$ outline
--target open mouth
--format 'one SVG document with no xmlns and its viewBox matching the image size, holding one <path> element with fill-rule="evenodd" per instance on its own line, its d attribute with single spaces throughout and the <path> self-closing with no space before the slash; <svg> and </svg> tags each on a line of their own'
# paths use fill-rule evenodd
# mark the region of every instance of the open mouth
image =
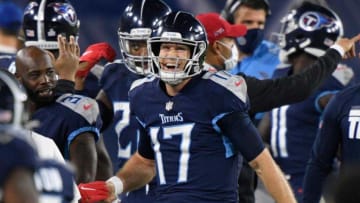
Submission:
<svg viewBox="0 0 360 203">
<path fill-rule="evenodd" d="M 37 91 L 38 96 L 43 97 L 49 97 L 53 95 L 53 88 L 49 88 L 51 87 L 47 88 L 44 88 Z"/>
<path fill-rule="evenodd" d="M 165 70 L 172 71 L 176 71 L 180 70 L 178 68 L 178 64 L 166 63 L 162 63 L 161 65 L 164 71 Z"/>
</svg>

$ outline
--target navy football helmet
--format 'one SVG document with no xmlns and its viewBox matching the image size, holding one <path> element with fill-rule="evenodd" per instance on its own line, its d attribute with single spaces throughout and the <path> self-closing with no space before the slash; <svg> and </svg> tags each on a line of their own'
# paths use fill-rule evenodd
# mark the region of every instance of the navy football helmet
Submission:
<svg viewBox="0 0 360 203">
<path fill-rule="evenodd" d="M 25 122 L 27 121 L 28 117 L 28 113 L 25 108 L 25 101 L 27 100 L 27 96 L 25 92 L 21 87 L 17 79 L 9 72 L 0 68 L 0 93 L 1 97 L 0 104 L 0 126 L 10 126 L 18 128 L 22 127 Z"/>
<path fill-rule="evenodd" d="M 152 57 L 154 64 L 151 68 L 151 72 L 161 79 L 163 81 L 169 84 L 175 85 L 187 78 L 192 77 L 198 74 L 202 71 L 205 54 L 207 47 L 207 37 L 205 29 L 199 21 L 192 15 L 185 12 L 180 11 L 178 12 L 173 12 L 161 19 L 154 30 L 151 37 L 148 41 L 149 45 L 149 52 L 154 56 Z M 180 71 L 178 70 L 166 71 L 161 68 L 159 60 L 160 45 L 163 43 L 173 43 L 182 44 L 190 47 L 191 55 L 186 64 L 184 70 Z"/>
<path fill-rule="evenodd" d="M 241 5 L 245 5 L 249 7 L 257 10 L 258 9 L 263 9 L 265 10 L 267 15 L 269 15 L 271 14 L 270 5 L 268 1 L 269 0 L 227 0 L 225 6 L 222 11 L 220 15 L 230 23 L 234 23 L 234 14 L 239 7 Z"/>
<path fill-rule="evenodd" d="M 122 15 L 120 21 L 120 25 L 118 30 L 119 42 L 120 49 L 125 63 L 128 69 L 133 72 L 137 74 L 146 75 L 150 73 L 148 66 L 151 64 L 151 60 L 147 52 L 147 41 L 150 36 L 152 31 L 152 27 L 158 22 L 160 18 L 170 13 L 171 11 L 170 7 L 161 0 L 133 0 L 133 2 L 128 5 Z"/>
<path fill-rule="evenodd" d="M 318 57 L 322 56 L 329 47 L 334 44 L 337 39 L 343 35 L 343 25 L 340 19 L 335 12 L 330 9 L 314 4 L 307 2 L 305 2 L 296 9 L 291 11 L 281 20 L 282 26 L 280 33 L 278 35 L 278 43 L 281 48 L 280 57 L 283 61 L 286 61 L 289 55 L 299 51 L 303 51 L 313 56 Z"/>
<path fill-rule="evenodd" d="M 25 38 L 25 46 L 35 46 L 39 47 L 43 49 L 50 50 L 58 49 L 57 40 L 57 36 L 60 34 L 69 38 L 70 35 L 72 35 L 77 39 L 79 32 L 79 28 L 80 22 L 77 17 L 75 10 L 68 0 L 31 0 L 27 5 L 24 12 L 23 19 L 23 27 Z"/>
</svg>

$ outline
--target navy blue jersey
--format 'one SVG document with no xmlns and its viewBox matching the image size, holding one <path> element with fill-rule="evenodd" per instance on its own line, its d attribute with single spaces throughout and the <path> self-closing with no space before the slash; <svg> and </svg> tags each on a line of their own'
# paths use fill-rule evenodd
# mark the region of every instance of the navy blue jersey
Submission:
<svg viewBox="0 0 360 203">
<path fill-rule="evenodd" d="M 111 155 L 117 158 L 115 172 L 124 165 L 124 164 L 137 149 L 138 138 L 137 134 L 138 127 L 138 123 L 134 117 L 130 117 L 130 108 L 128 94 L 130 88 L 132 83 L 136 80 L 142 77 L 128 70 L 123 63 L 116 63 L 118 62 L 107 65 L 102 78 L 101 83 L 102 89 L 106 94 L 110 102 L 112 103 L 114 116 L 112 125 L 110 127 L 112 130 L 108 136 L 117 137 L 116 154 Z"/>
<path fill-rule="evenodd" d="M 36 153 L 32 146 L 30 146 L 28 142 L 18 137 L 2 133 L 0 135 L 0 189 L 2 188 L 4 183 L 6 179 L 10 174 L 13 169 L 20 168 L 26 168 L 35 171 L 37 166 L 37 162 L 38 158 Z"/>
<path fill-rule="evenodd" d="M 54 141 L 59 148 L 65 159 L 69 159 L 69 145 L 76 137 L 82 133 L 87 132 L 93 133 L 96 139 L 99 137 L 99 130 L 101 127 L 101 121 L 99 113 L 99 109 L 95 100 L 81 95 L 71 94 L 63 94 L 53 103 L 37 110 L 32 116 L 32 120 L 38 120 L 40 124 L 34 131 L 45 136 L 49 137 L 54 140 Z"/>
<path fill-rule="evenodd" d="M 307 202 L 319 202 L 323 184 L 326 177 L 332 169 L 333 161 L 336 156 L 339 148 L 341 150 L 340 155 L 341 167 L 360 163 L 360 130 L 359 126 L 360 118 L 360 85 L 356 85 L 356 86 L 348 88 L 338 93 L 330 102 L 326 108 L 320 125 L 320 129 L 311 152 L 311 158 L 307 168 L 304 184 L 304 200 Z"/>
<path fill-rule="evenodd" d="M 2 52 L 0 49 L 0 68 L 3 69 L 7 70 L 12 73 L 15 73 L 15 53 L 10 53 Z"/>
<path fill-rule="evenodd" d="M 102 89 L 106 94 L 113 106 L 114 116 L 112 124 L 108 127 L 104 136 L 104 142 L 113 161 L 114 171 L 118 171 L 137 149 L 138 141 L 138 129 L 139 127 L 135 117 L 130 115 L 130 107 L 128 93 L 133 82 L 138 79 L 143 77 L 128 70 L 121 61 L 117 61 L 106 66 L 102 78 L 100 82 Z M 121 198 L 123 203 L 130 202 L 134 203 L 139 202 L 149 202 L 149 196 L 146 196 L 147 192 L 146 188 L 144 187 L 122 196 Z"/>
<path fill-rule="evenodd" d="M 56 161 L 52 160 L 39 160 L 39 165 L 34 177 L 36 186 L 40 193 L 39 197 L 40 199 L 40 203 L 46 203 L 50 202 L 57 203 L 69 203 L 73 201 L 74 197 L 74 176 L 72 171 L 65 165 Z"/>
<path fill-rule="evenodd" d="M 244 78 L 223 72 L 212 73 L 208 72 L 192 78 L 176 96 L 171 97 L 166 94 L 159 79 L 152 77 L 148 77 L 134 82 L 129 94 L 131 111 L 137 118 L 142 127 L 140 131 L 139 154 L 148 159 L 155 159 L 157 175 L 156 202 L 237 202 L 237 180 L 241 165 L 239 152 L 248 160 L 252 160 L 264 149 L 261 140 L 248 140 L 258 136 L 246 136 L 248 131 L 238 132 L 233 135 L 224 135 L 217 123 L 229 114 L 236 112 L 246 112 L 248 108 L 248 102 Z M 231 120 L 231 126 L 239 124 L 240 120 Z M 237 137 L 238 142 L 230 141 L 233 136 Z M 243 148 L 235 147 L 243 144 Z"/>
<path fill-rule="evenodd" d="M 321 114 L 321 110 L 318 106 L 318 99 L 326 94 L 333 93 L 342 89 L 348 84 L 352 78 L 353 74 L 351 69 L 342 67 L 337 69 L 329 79 L 315 92 L 307 99 L 301 102 L 276 108 L 271 111 L 271 151 L 275 160 L 279 165 L 285 174 L 290 175 L 297 175 L 305 173 L 305 167 L 309 158 L 311 149 L 316 136 Z M 277 69 L 274 74 L 274 77 L 280 77 L 287 76 L 291 72 L 292 68 L 288 67 L 288 68 Z M 350 77 L 346 77 L 348 73 Z"/>
</svg>

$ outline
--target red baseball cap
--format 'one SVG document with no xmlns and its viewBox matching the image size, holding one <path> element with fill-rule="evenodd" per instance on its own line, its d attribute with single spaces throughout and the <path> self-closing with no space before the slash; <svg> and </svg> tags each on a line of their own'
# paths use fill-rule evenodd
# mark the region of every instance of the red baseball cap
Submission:
<svg viewBox="0 0 360 203">
<path fill-rule="evenodd" d="M 246 26 L 241 24 L 233 25 L 229 23 L 224 19 L 217 13 L 204 13 L 196 16 L 196 17 L 201 23 L 204 27 L 207 33 L 208 39 L 210 44 L 211 44 L 215 41 L 225 37 L 230 37 L 234 38 L 238 37 L 243 36 L 246 34 L 247 30 Z"/>
</svg>

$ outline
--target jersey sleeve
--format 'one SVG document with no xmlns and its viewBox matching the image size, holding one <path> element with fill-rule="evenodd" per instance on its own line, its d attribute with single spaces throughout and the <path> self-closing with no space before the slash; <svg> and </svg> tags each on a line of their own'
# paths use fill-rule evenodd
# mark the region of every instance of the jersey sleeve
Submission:
<svg viewBox="0 0 360 203">
<path fill-rule="evenodd" d="M 220 130 L 221 133 L 228 137 L 232 144 L 235 150 L 240 152 L 244 157 L 247 161 L 251 161 L 257 157 L 264 149 L 264 145 L 260 136 L 257 130 L 253 124 L 249 116 L 246 112 L 233 112 L 235 113 L 228 114 L 218 120 L 216 124 Z"/>
<path fill-rule="evenodd" d="M 353 84 L 354 73 L 352 69 L 349 67 L 343 64 L 339 64 L 336 69 L 332 74 L 331 77 L 326 80 L 316 93 L 315 104 L 314 102 L 315 107 L 318 112 L 322 113 L 324 109 L 320 106 L 320 99 L 328 95 L 332 95 L 345 88 L 348 87 Z"/>
<path fill-rule="evenodd" d="M 138 94 L 135 93 L 134 88 L 143 83 L 144 79 L 140 79 L 142 80 L 135 81 L 132 86 L 132 87 L 129 92 L 130 112 L 130 117 L 135 117 L 137 121 L 139 124 L 138 126 L 139 134 L 138 153 L 142 156 L 148 159 L 154 159 L 154 152 L 152 147 L 150 134 L 146 131 L 145 127 L 146 127 L 143 121 L 143 115 L 140 114 L 135 111 L 136 110 L 138 105 L 143 106 L 145 105 L 143 105 L 138 103 L 136 97 Z"/>
<path fill-rule="evenodd" d="M 75 138 L 80 134 L 88 132 L 93 134 L 96 140 L 97 140 L 100 135 L 99 131 L 101 128 L 102 123 L 99 112 L 99 109 L 96 101 L 90 98 L 80 95 L 66 94 L 56 99 L 60 104 L 67 108 L 66 110 L 71 110 L 69 114 L 68 113 L 69 118 L 65 119 L 63 126 L 67 128 L 68 135 L 67 136 L 67 148 Z"/>
<path fill-rule="evenodd" d="M 138 147 L 138 153 L 142 156 L 148 159 L 154 159 L 154 153 L 153 149 L 151 145 L 151 140 L 150 136 L 145 130 L 143 127 L 142 123 L 139 119 L 138 122 L 139 122 L 141 127 L 139 127 L 140 137 Z"/>
<path fill-rule="evenodd" d="M 286 104 L 299 102 L 303 100 L 313 93 L 326 78 L 329 77 L 336 68 L 341 59 L 340 53 L 333 49 L 329 49 L 324 56 L 321 57 L 305 71 L 299 74 L 293 75 L 289 77 L 285 77 L 276 79 L 271 79 L 261 80 L 251 77 L 246 76 L 240 73 L 245 79 L 248 86 L 248 93 L 250 100 L 250 107 L 251 105 L 250 113 L 256 113 L 270 110 L 275 107 L 281 106 Z"/>
<path fill-rule="evenodd" d="M 215 87 L 209 89 L 214 96 L 209 102 L 209 108 L 212 113 L 213 118 L 212 122 L 216 130 L 228 140 L 233 149 L 239 152 L 249 161 L 253 160 L 264 148 L 262 141 L 247 112 L 249 107 L 248 102 L 246 81 L 241 77 L 228 75 L 224 72 L 219 72 L 209 78 L 217 84 Z"/>
<path fill-rule="evenodd" d="M 239 76 L 235 76 L 225 72 L 220 71 L 208 77 L 214 83 L 210 83 L 208 89 L 204 91 L 210 92 L 203 96 L 207 97 L 212 98 L 208 100 L 208 107 L 211 112 L 213 117 L 216 117 L 220 115 L 238 111 L 243 112 L 248 111 L 249 107 L 249 102 L 247 94 L 247 85 L 243 77 Z M 206 75 L 203 77 L 207 77 Z"/>
<path fill-rule="evenodd" d="M 339 97 L 334 97 L 325 109 L 323 119 L 320 124 L 320 129 L 318 134 L 315 140 L 311 154 L 310 160 L 307 166 L 306 172 L 304 180 L 304 198 L 305 202 L 319 202 L 322 190 L 322 187 L 325 179 L 331 170 L 334 158 L 335 158 L 337 151 L 341 134 L 340 123 L 338 123 L 338 117 L 339 102 L 338 104 Z"/>
</svg>

